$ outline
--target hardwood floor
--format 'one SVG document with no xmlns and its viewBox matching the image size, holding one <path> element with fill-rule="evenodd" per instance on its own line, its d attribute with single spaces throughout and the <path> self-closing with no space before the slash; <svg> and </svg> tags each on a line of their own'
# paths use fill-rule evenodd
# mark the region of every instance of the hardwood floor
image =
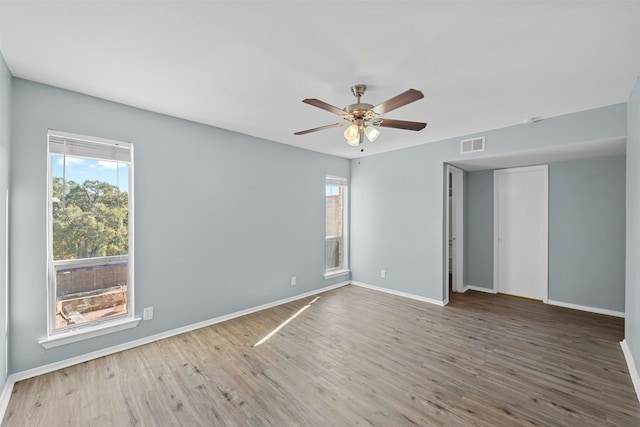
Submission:
<svg viewBox="0 0 640 427">
<path fill-rule="evenodd" d="M 269 332 L 314 299 L 308 298 L 16 383 L 2 426 L 124 426 L 131 425 L 220 426 L 353 426 L 357 425 L 406 426 L 639 426 L 640 410 L 619 343 L 623 338 L 623 320 L 509 297 L 472 292 L 453 294 L 449 305 L 444 308 L 351 285 L 326 293 L 260 347 L 251 347 Z"/>
</svg>

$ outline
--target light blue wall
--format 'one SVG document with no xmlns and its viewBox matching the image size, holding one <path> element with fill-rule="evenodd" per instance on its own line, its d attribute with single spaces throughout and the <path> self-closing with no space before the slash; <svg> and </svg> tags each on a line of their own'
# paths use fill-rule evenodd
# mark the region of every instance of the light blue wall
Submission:
<svg viewBox="0 0 640 427">
<path fill-rule="evenodd" d="M 625 290 L 625 156 L 619 156 L 552 163 L 549 167 L 549 296 L 550 300 L 620 312 L 624 312 Z"/>
<path fill-rule="evenodd" d="M 459 140 L 470 136 L 430 143 L 352 161 L 352 198 L 351 203 L 352 225 L 351 245 L 353 280 L 440 301 L 444 300 L 444 262 L 443 258 L 444 202 L 446 198 L 443 163 L 462 159 L 459 150 Z M 544 120 L 531 125 L 520 125 L 481 133 L 486 137 L 486 150 L 478 154 L 465 155 L 464 159 L 493 156 L 536 148 L 622 137 L 626 137 L 626 103 L 610 106 Z M 380 269 L 387 270 L 387 279 L 380 278 Z"/>
<path fill-rule="evenodd" d="M 443 163 L 461 159 L 458 138 L 348 161 L 173 118 L 18 79 L 13 80 L 12 156 L 11 291 L 11 325 L 9 354 L 10 372 L 17 372 L 97 350 L 336 283 L 345 278 L 324 281 L 324 178 L 326 174 L 348 176 L 351 168 L 351 245 L 353 280 L 438 300 L 444 300 L 443 219 L 445 197 Z M 136 311 L 139 316 L 143 307 L 155 306 L 154 320 L 141 323 L 137 328 L 45 351 L 37 342 L 46 336 L 45 250 L 46 128 L 133 142 L 135 149 Z M 626 136 L 627 112 L 625 103 L 523 125 L 485 132 L 487 148 L 484 153 L 463 158 L 493 156 L 527 149 Z M 296 289 L 288 284 L 294 274 L 299 279 Z M 387 279 L 380 279 L 380 269 L 387 270 Z"/>
<path fill-rule="evenodd" d="M 626 286 L 625 323 L 625 340 L 629 348 L 636 366 L 636 371 L 640 373 L 640 79 L 636 84 L 628 102 L 628 129 L 626 167 L 627 172 L 626 181 Z"/>
<path fill-rule="evenodd" d="M 141 110 L 16 78 L 13 83 L 13 116 L 11 266 L 10 373 L 25 370 L 317 289 L 342 281 L 346 277 L 324 280 L 325 175 L 349 176 L 350 163 L 346 160 Z M 135 202 L 135 293 L 136 313 L 139 317 L 144 307 L 154 307 L 154 320 L 143 322 L 136 328 L 48 350 L 43 349 L 37 341 L 46 337 L 46 189 L 47 151 L 46 136 L 48 128 L 130 142 L 134 144 Z M 297 287 L 290 286 L 290 276 L 297 276 Z"/>
<path fill-rule="evenodd" d="M 494 238 L 493 229 L 494 216 L 493 211 L 494 207 L 493 186 L 493 171 L 488 171 L 465 172 L 464 193 L 464 285 L 490 289 L 493 289 L 493 242 Z"/>
<path fill-rule="evenodd" d="M 618 156 L 558 162 L 549 164 L 549 300 L 620 312 L 624 312 L 625 206 L 625 156 Z M 493 170 L 465 173 L 465 284 L 493 289 Z"/>
<path fill-rule="evenodd" d="M 8 287 L 7 279 L 8 255 L 6 249 L 8 237 L 6 233 L 7 219 L 7 197 L 9 189 L 11 144 L 11 111 L 12 89 L 12 78 L 0 51 L 0 392 L 4 387 L 7 377 L 7 356 L 6 315 L 9 309 L 6 296 Z"/>
<path fill-rule="evenodd" d="M 441 299 L 443 247 L 442 233 L 443 221 L 443 167 L 441 159 L 447 155 L 448 146 L 441 144 L 429 144 L 429 151 L 423 148 L 393 151 L 385 154 L 366 157 L 352 162 L 351 207 L 351 263 L 353 280 L 360 282 L 434 299 Z M 380 279 L 382 269 L 386 270 L 386 279 Z"/>
</svg>

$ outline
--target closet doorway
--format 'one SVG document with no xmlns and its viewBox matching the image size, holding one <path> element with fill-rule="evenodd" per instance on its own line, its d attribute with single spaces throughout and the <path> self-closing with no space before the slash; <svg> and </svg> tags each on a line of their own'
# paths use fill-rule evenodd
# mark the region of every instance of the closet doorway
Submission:
<svg viewBox="0 0 640 427">
<path fill-rule="evenodd" d="M 445 298 L 448 302 L 449 292 L 463 292 L 463 218 L 463 171 L 453 166 L 447 165 L 447 178 L 446 217 L 446 224 L 445 228 L 447 236 L 445 241 L 446 253 L 446 275 L 445 279 L 446 285 Z"/>
</svg>

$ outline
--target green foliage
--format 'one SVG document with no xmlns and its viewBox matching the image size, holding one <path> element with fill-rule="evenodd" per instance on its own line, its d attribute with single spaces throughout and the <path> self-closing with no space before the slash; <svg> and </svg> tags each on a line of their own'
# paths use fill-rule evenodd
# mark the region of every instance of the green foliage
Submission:
<svg viewBox="0 0 640 427">
<path fill-rule="evenodd" d="M 58 200 L 53 205 L 53 248 L 55 260 L 84 258 L 128 254 L 128 193 L 120 191 L 118 187 L 102 181 L 88 180 L 81 184 L 72 181 L 66 182 L 63 195 L 63 184 L 61 178 L 53 178 L 53 197 Z"/>
</svg>

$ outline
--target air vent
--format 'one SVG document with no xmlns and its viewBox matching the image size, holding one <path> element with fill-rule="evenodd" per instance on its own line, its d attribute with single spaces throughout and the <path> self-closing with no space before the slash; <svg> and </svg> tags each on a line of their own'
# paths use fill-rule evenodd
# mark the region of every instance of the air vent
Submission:
<svg viewBox="0 0 640 427">
<path fill-rule="evenodd" d="M 481 137 L 473 138 L 471 139 L 461 140 L 461 154 L 466 154 L 475 152 L 484 151 L 485 149 L 485 136 Z"/>
</svg>

